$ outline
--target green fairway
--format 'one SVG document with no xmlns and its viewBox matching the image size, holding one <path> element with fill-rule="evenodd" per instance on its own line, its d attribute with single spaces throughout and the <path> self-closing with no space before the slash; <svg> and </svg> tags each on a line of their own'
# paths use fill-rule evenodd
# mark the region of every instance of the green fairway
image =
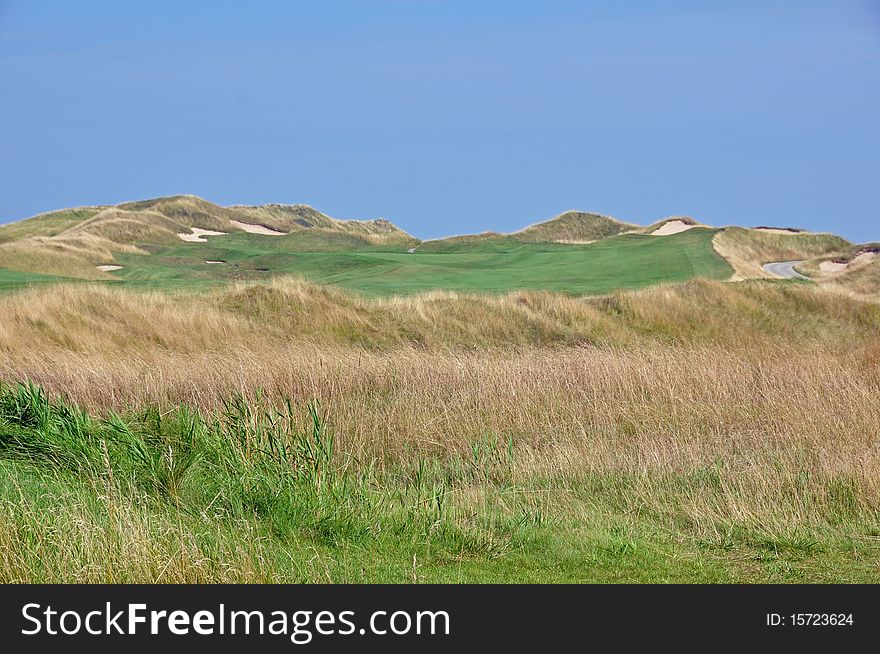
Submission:
<svg viewBox="0 0 880 654">
<path fill-rule="evenodd" d="M 43 283 L 55 281 L 59 281 L 61 278 L 54 276 L 28 272 L 0 268 L 0 292 L 37 283 Z"/>
<path fill-rule="evenodd" d="M 666 237 L 629 234 L 584 245 L 549 243 L 526 244 L 506 237 L 481 240 L 444 250 L 431 243 L 410 253 L 401 248 L 349 249 L 344 241 L 324 245 L 323 252 L 299 239 L 242 234 L 209 237 L 208 243 L 189 243 L 154 249 L 152 255 L 119 255 L 115 258 L 124 268 L 114 274 L 127 285 L 156 288 L 212 284 L 228 281 L 266 278 L 279 274 L 299 274 L 314 282 L 334 284 L 370 295 L 410 294 L 436 289 L 472 292 L 503 292 L 519 289 L 541 289 L 579 294 L 601 293 L 620 288 L 636 288 L 663 282 L 679 282 L 695 277 L 721 279 L 729 277 L 733 270 L 711 247 L 715 230 L 697 229 Z"/>
</svg>

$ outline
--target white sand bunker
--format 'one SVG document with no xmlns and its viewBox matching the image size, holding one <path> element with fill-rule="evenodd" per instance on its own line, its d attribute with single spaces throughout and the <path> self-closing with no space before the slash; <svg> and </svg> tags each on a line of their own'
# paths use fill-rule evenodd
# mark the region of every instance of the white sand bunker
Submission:
<svg viewBox="0 0 880 654">
<path fill-rule="evenodd" d="M 119 270 L 123 268 L 123 266 L 117 265 L 97 265 L 96 268 L 100 271 L 105 272 L 109 272 Z"/>
<path fill-rule="evenodd" d="M 789 235 L 802 233 L 800 230 L 789 228 L 758 227 L 753 229 L 760 231 L 767 233 L 780 234 L 784 234 Z"/>
<path fill-rule="evenodd" d="M 675 234 L 686 231 L 696 226 L 680 220 L 670 220 L 657 229 L 650 233 L 651 235 L 658 236 L 662 236 Z"/>
<path fill-rule="evenodd" d="M 285 232 L 278 231 L 261 225 L 246 223 L 234 220 L 230 220 L 230 223 L 234 226 L 246 232 L 254 234 L 269 235 L 278 236 L 285 235 Z"/>
<path fill-rule="evenodd" d="M 188 242 L 207 242 L 207 239 L 202 237 L 207 236 L 224 235 L 228 233 L 191 227 L 191 234 L 179 233 L 176 235 L 182 240 Z"/>
<path fill-rule="evenodd" d="M 217 260 L 205 260 L 204 263 L 209 264 L 221 264 L 226 263 L 225 261 Z"/>
<path fill-rule="evenodd" d="M 860 253 L 850 261 L 824 261 L 820 263 L 820 271 L 825 274 L 838 274 L 844 272 L 853 268 L 857 268 L 865 265 L 877 257 L 877 252 L 870 251 L 866 251 Z"/>
</svg>

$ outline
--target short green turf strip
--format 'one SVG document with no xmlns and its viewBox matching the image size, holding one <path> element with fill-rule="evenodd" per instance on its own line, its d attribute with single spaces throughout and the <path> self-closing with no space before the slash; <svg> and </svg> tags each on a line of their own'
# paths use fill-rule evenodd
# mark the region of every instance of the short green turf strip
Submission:
<svg viewBox="0 0 880 654">
<path fill-rule="evenodd" d="M 27 285 L 58 281 L 64 278 L 55 276 L 0 268 L 0 291 L 9 290 L 29 286 Z"/>
<path fill-rule="evenodd" d="M 506 239 L 494 239 L 447 252 L 407 252 L 400 248 L 317 251 L 300 251 L 288 248 L 303 247 L 301 242 L 279 237 L 239 234 L 208 238 L 208 243 L 189 243 L 158 249 L 151 255 L 117 255 L 117 261 L 125 267 L 114 275 L 127 285 L 154 288 L 181 287 L 216 284 L 230 281 L 266 279 L 278 274 L 298 274 L 314 282 L 334 284 L 369 295 L 413 294 L 435 289 L 497 293 L 521 289 L 541 289 L 576 294 L 604 293 L 618 288 L 637 288 L 664 282 L 680 282 L 696 277 L 723 279 L 732 275 L 732 268 L 712 249 L 714 230 L 696 229 L 669 236 L 625 235 L 586 245 L 524 244 Z M 206 264 L 206 260 L 223 261 L 219 264 Z"/>
</svg>

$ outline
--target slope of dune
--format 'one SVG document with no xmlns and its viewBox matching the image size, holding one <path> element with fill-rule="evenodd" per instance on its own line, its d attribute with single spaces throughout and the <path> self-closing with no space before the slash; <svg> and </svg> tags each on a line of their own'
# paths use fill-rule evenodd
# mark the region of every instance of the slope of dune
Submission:
<svg viewBox="0 0 880 654">
<path fill-rule="evenodd" d="M 763 270 L 763 264 L 785 261 L 803 261 L 839 252 L 851 247 L 850 243 L 841 237 L 827 233 L 793 232 L 782 233 L 777 231 L 736 227 L 727 227 L 717 233 L 713 240 L 714 249 L 731 264 L 735 271 L 734 279 L 763 278 L 771 276 Z"/>
<path fill-rule="evenodd" d="M 374 244 L 414 244 L 418 241 L 386 219 L 365 220 L 343 220 L 332 218 L 307 205 L 268 204 L 257 206 L 235 205 L 228 208 L 240 216 L 239 221 L 254 225 L 259 225 L 272 230 L 288 233 L 309 229 L 325 230 L 331 232 L 338 232 L 362 238 Z"/>
<path fill-rule="evenodd" d="M 575 211 L 567 211 L 547 221 L 532 225 L 513 234 L 513 236 L 525 242 L 590 242 L 617 235 L 638 228 L 638 226 L 622 222 L 610 217 L 594 213 Z"/>
<path fill-rule="evenodd" d="M 513 233 L 503 233 L 488 231 L 476 234 L 463 234 L 419 243 L 417 250 L 423 253 L 449 253 L 473 251 L 483 251 L 506 252 L 527 244 L 546 243 L 554 243 L 572 245 L 583 245 L 639 229 L 637 225 L 628 224 L 600 214 L 572 210 L 564 212 L 548 220 L 536 223 Z"/>
<path fill-rule="evenodd" d="M 204 244 L 204 239 L 191 236 L 195 234 L 224 235 L 228 233 L 247 233 L 278 236 L 285 234 L 315 232 L 306 240 L 314 250 L 338 248 L 339 237 L 352 248 L 388 244 L 412 246 L 419 242 L 386 220 L 359 221 L 334 219 L 304 205 L 276 205 L 223 207 L 190 194 L 123 203 L 113 206 L 82 207 L 51 212 L 16 222 L 0 226 L 0 267 L 15 270 L 44 273 L 88 279 L 108 279 L 106 272 L 96 269 L 96 265 L 112 265 L 115 253 L 148 253 L 158 246 L 172 246 L 181 240 Z M 328 247 L 322 248 L 322 241 L 327 241 Z"/>
<path fill-rule="evenodd" d="M 0 243 L 3 243 L 27 237 L 40 236 L 53 236 L 90 218 L 106 207 L 80 207 L 47 212 L 22 220 L 5 224 L 0 224 Z"/>
<path fill-rule="evenodd" d="M 858 295 L 880 297 L 880 257 L 875 257 L 864 265 L 848 271 L 827 281 L 826 284 Z"/>
<path fill-rule="evenodd" d="M 836 252 L 806 261 L 801 267 L 802 271 L 819 284 L 844 292 L 865 296 L 880 296 L 880 242 L 851 246 Z"/>
</svg>

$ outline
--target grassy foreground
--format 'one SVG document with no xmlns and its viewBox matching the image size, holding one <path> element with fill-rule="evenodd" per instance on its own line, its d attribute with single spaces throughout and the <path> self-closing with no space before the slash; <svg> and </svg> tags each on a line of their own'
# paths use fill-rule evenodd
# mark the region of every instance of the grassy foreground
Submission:
<svg viewBox="0 0 880 654">
<path fill-rule="evenodd" d="M 86 285 L 38 288 L 0 298 L 0 504 L 0 581 L 308 581 L 633 581 L 650 582 L 873 581 L 880 570 L 880 306 L 799 284 L 697 282 L 585 300 L 538 292 L 498 297 L 439 295 L 373 301 L 289 279 L 195 295 L 150 294 Z"/>
</svg>

